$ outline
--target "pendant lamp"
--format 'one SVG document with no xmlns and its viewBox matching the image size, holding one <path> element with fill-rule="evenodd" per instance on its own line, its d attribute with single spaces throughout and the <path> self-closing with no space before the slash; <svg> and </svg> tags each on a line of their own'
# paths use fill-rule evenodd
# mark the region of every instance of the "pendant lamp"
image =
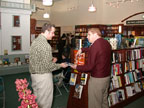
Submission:
<svg viewBox="0 0 144 108">
<path fill-rule="evenodd" d="M 44 15 L 43 13 L 43 18 L 49 18 L 51 16 L 47 13 L 45 13 Z"/>
<path fill-rule="evenodd" d="M 93 4 L 93 0 L 91 2 L 90 8 L 89 6 L 88 11 L 91 12 L 95 12 L 96 10 L 96 8 Z"/>
</svg>

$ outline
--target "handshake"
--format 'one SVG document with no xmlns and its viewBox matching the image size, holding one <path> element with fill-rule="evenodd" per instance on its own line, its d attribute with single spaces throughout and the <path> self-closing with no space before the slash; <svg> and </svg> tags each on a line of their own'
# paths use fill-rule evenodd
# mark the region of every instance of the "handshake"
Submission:
<svg viewBox="0 0 144 108">
<path fill-rule="evenodd" d="M 75 64 L 67 62 L 65 62 L 69 65 L 67 66 L 73 66 Z"/>
<path fill-rule="evenodd" d="M 76 66 L 78 66 L 72 63 L 66 62 L 64 63 L 62 63 L 60 64 L 62 68 L 65 68 L 69 66 L 74 69 L 76 69 Z"/>
<path fill-rule="evenodd" d="M 67 62 L 68 66 L 69 66 L 74 69 L 76 69 L 77 65 L 72 63 Z"/>
</svg>

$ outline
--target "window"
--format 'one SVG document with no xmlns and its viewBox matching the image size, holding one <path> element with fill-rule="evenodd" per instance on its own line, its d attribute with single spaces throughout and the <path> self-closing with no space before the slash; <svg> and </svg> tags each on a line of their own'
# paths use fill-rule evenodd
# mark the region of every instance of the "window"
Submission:
<svg viewBox="0 0 144 108">
<path fill-rule="evenodd" d="M 12 51 L 14 51 L 21 50 L 21 36 L 12 36 Z"/>
<path fill-rule="evenodd" d="M 15 27 L 19 27 L 20 25 L 20 20 L 19 16 L 14 16 L 13 21 L 14 19 L 13 23 L 14 22 L 13 26 Z"/>
</svg>

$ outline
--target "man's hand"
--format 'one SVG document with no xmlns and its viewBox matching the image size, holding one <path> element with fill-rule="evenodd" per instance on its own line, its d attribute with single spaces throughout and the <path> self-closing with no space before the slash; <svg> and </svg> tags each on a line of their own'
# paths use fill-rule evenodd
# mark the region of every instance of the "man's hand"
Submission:
<svg viewBox="0 0 144 108">
<path fill-rule="evenodd" d="M 68 64 L 66 63 L 62 63 L 59 65 L 63 68 L 69 67 L 68 66 Z"/>
<path fill-rule="evenodd" d="M 77 65 L 75 64 L 70 65 L 71 68 L 76 69 Z"/>
<path fill-rule="evenodd" d="M 55 57 L 54 56 L 52 61 L 55 63 L 57 62 L 57 58 Z"/>
<path fill-rule="evenodd" d="M 83 50 L 79 49 L 76 55 L 77 56 L 81 56 L 79 55 L 83 52 L 81 51 Z"/>
</svg>

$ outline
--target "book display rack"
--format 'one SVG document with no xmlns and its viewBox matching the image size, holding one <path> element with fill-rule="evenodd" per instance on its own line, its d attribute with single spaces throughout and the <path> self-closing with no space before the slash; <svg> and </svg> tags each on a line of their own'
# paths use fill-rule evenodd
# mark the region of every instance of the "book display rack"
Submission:
<svg viewBox="0 0 144 108">
<path fill-rule="evenodd" d="M 137 48 L 133 48 L 121 49 L 113 50 L 112 53 L 111 75 L 111 79 L 110 83 L 108 100 L 110 108 L 122 108 L 128 104 L 134 101 L 142 96 L 144 96 L 144 47 L 141 47 Z M 83 73 L 82 72 L 78 72 L 75 70 L 73 70 L 72 74 L 76 74 L 76 78 L 74 78 L 75 84 L 73 83 L 74 84 L 70 86 L 70 92 L 68 101 L 67 108 L 88 108 L 88 82 L 90 75 L 91 74 L 87 73 L 87 78 L 86 85 L 84 85 L 83 86 L 80 98 L 76 98 L 75 99 L 74 94 L 76 91 L 76 87 L 77 89 L 79 85 L 82 85 L 81 83 L 86 81 L 82 81 L 83 77 L 82 79 Z M 75 59 L 74 55 L 74 51 L 72 51 L 71 55 L 73 63 L 74 63 Z M 77 88 L 76 86 L 77 84 Z"/>
<path fill-rule="evenodd" d="M 90 77 L 89 73 L 87 73 L 77 72 L 77 70 L 73 70 L 72 74 L 71 72 L 70 83 L 70 90 L 69 97 L 68 101 L 67 108 L 88 108 L 88 83 L 87 85 L 88 81 L 89 77 Z M 83 54 L 79 57 L 81 58 L 77 58 L 76 55 L 76 54 L 78 50 L 72 50 L 71 53 L 72 60 L 71 58 L 72 63 L 79 64 L 79 65 L 83 65 L 85 62 L 85 58 L 88 58 Z"/>
</svg>

